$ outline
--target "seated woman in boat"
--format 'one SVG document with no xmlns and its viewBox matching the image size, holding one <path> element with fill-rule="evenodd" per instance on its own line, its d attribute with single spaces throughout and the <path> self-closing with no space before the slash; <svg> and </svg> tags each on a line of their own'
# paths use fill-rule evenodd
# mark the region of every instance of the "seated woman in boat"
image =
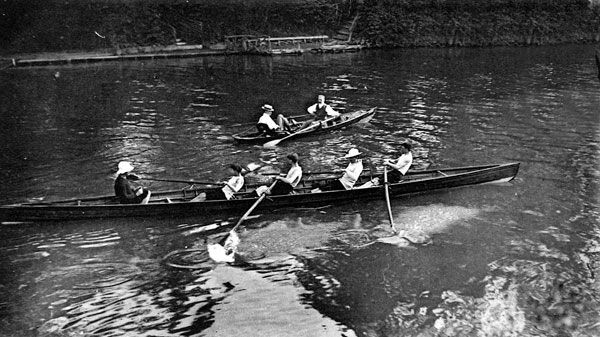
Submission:
<svg viewBox="0 0 600 337">
<path fill-rule="evenodd" d="M 273 134 L 277 134 L 281 132 L 291 132 L 292 130 L 289 121 L 281 114 L 277 114 L 277 123 L 273 120 L 271 116 L 274 111 L 273 106 L 266 104 L 262 106 L 263 113 L 259 119 L 257 126 L 258 130 L 262 133 Z"/>
<path fill-rule="evenodd" d="M 395 162 L 390 159 L 385 159 L 383 164 L 390 167 L 393 169 L 388 175 L 388 181 L 391 183 L 396 183 L 401 181 L 408 170 L 412 164 L 413 158 L 411 151 L 411 145 L 408 143 L 402 143 L 399 150 L 400 156 Z"/>
<path fill-rule="evenodd" d="M 329 105 L 325 103 L 325 95 L 317 95 L 317 102 L 306 109 L 308 113 L 314 116 L 313 120 L 302 123 L 301 129 L 308 127 L 316 121 L 322 121 L 328 118 L 336 117 L 340 116 L 340 113 L 336 111 Z"/>
<path fill-rule="evenodd" d="M 228 181 L 224 182 L 224 186 L 210 190 L 204 193 L 201 193 L 190 201 L 194 202 L 198 202 L 208 200 L 230 200 L 234 195 L 237 192 L 243 187 L 244 183 L 244 178 L 242 174 L 243 169 L 240 165 L 234 164 L 230 164 L 229 168 L 233 175 Z"/>
<path fill-rule="evenodd" d="M 292 153 L 286 156 L 286 157 L 291 164 L 291 168 L 290 169 L 285 176 L 277 176 L 275 179 L 277 180 L 274 186 L 269 190 L 267 186 L 261 186 L 257 188 L 252 194 L 253 197 L 257 197 L 265 193 L 272 195 L 285 195 L 290 194 L 300 181 L 302 177 L 302 169 L 298 163 L 298 156 L 296 153 Z"/>
<path fill-rule="evenodd" d="M 322 191 L 349 190 L 353 188 L 355 184 L 363 170 L 362 160 L 357 158 L 362 154 L 357 148 L 353 148 L 343 157 L 349 159 L 350 162 L 345 170 L 343 175 L 339 178 L 320 186 L 314 186 L 318 188 L 315 192 Z"/>
<path fill-rule="evenodd" d="M 134 168 L 129 161 L 121 161 L 118 165 L 118 170 L 116 174 L 117 176 L 114 183 L 115 194 L 121 204 L 147 204 L 151 196 L 151 192 L 141 187 L 134 188 L 130 182 L 130 180 L 137 180 L 137 176 L 133 175 L 128 175 Z"/>
</svg>

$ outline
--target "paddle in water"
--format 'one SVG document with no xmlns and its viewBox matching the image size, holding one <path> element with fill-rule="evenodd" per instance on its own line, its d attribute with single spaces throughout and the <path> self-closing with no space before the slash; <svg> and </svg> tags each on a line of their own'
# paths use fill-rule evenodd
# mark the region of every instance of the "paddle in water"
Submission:
<svg viewBox="0 0 600 337">
<path fill-rule="evenodd" d="M 221 240 L 216 244 L 210 244 L 207 246 L 209 255 L 215 262 L 234 262 L 235 254 L 240 241 L 235 230 L 241 225 L 243 221 L 247 219 L 251 213 L 266 197 L 268 193 L 275 185 L 278 180 L 275 180 L 259 198 L 254 203 L 238 221 L 234 227 L 230 231 L 226 237 Z"/>
<path fill-rule="evenodd" d="M 396 245 L 404 245 L 401 240 L 404 240 L 411 244 L 424 244 L 422 243 L 416 242 L 412 239 L 406 236 L 407 234 L 405 230 L 398 232 L 395 226 L 393 219 L 393 214 L 391 208 L 390 198 L 389 193 L 389 184 L 387 174 L 387 166 L 384 166 L 384 172 L 383 176 L 384 180 L 384 186 L 385 196 L 388 214 L 389 219 L 391 227 L 395 235 L 390 237 L 377 239 L 377 242 L 379 242 Z"/>
<path fill-rule="evenodd" d="M 389 185 L 387 171 L 387 166 L 384 166 L 384 175 L 383 173 L 384 181 L 384 186 L 385 196 L 388 214 L 389 219 L 391 227 L 395 234 L 399 234 L 398 233 L 395 227 L 393 219 L 393 214 L 391 209 L 391 205 L 389 193 Z"/>
</svg>

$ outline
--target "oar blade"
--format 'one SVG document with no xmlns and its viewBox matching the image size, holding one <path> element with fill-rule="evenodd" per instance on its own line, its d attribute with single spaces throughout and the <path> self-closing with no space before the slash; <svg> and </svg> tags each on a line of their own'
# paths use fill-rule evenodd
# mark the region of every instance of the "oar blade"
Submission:
<svg viewBox="0 0 600 337">
<path fill-rule="evenodd" d="M 268 142 L 264 144 L 263 143 L 263 147 L 269 148 L 274 147 L 276 147 L 281 141 L 285 139 L 285 136 L 284 138 L 273 140 Z"/>
<path fill-rule="evenodd" d="M 297 136 L 297 135 L 306 133 L 311 130 L 314 129 L 320 125 L 319 123 L 315 123 L 315 124 L 309 126 L 303 129 L 301 129 L 282 138 L 270 141 L 264 144 L 263 146 L 268 148 L 269 147 L 274 147 L 278 145 L 279 143 L 283 141 Z"/>
<path fill-rule="evenodd" d="M 255 163 L 248 163 L 250 164 L 246 165 L 247 171 L 250 172 L 256 171 L 258 169 L 262 167 L 263 166 Z"/>
</svg>

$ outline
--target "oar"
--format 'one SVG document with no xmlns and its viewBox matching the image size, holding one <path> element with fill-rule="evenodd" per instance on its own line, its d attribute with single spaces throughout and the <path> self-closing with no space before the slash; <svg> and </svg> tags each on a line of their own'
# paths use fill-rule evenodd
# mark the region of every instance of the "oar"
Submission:
<svg viewBox="0 0 600 337">
<path fill-rule="evenodd" d="M 263 145 L 265 147 L 274 147 L 278 145 L 281 142 L 290 138 L 292 138 L 301 133 L 303 133 L 311 129 L 317 128 L 316 127 L 320 124 L 316 124 L 310 126 L 306 128 L 290 134 L 282 138 L 274 140 L 268 142 Z"/>
<path fill-rule="evenodd" d="M 191 180 L 168 179 L 151 178 L 147 177 L 146 177 L 139 177 L 140 180 L 157 181 L 167 182 L 182 183 L 186 183 L 191 185 L 195 184 L 206 185 L 216 185 L 219 183 L 213 182 L 207 182 Z"/>
<path fill-rule="evenodd" d="M 274 147 L 278 145 L 281 142 L 287 139 L 295 137 L 296 135 L 305 133 L 310 130 L 314 129 L 320 126 L 321 124 L 321 120 L 319 122 L 291 134 L 279 139 L 273 140 L 268 142 L 263 145 L 265 147 Z M 338 117 L 333 117 L 335 118 L 326 119 L 322 121 L 326 123 L 327 122 L 335 119 Z"/>
<path fill-rule="evenodd" d="M 266 197 L 268 192 L 274 187 L 278 180 L 275 180 L 268 188 L 255 202 L 238 221 L 234 227 L 230 230 L 229 234 L 222 239 L 219 243 L 223 246 L 227 240 L 227 239 L 231 233 L 234 233 L 237 228 L 242 224 L 242 222 L 246 220 L 251 213 Z"/>
<path fill-rule="evenodd" d="M 305 117 L 312 117 L 311 115 L 307 114 L 301 114 L 303 115 L 298 115 L 286 117 L 288 119 L 293 119 Z M 237 127 L 238 127 L 254 125 L 257 123 L 255 122 L 247 122 L 249 123 L 245 123 L 235 124 L 232 126 Z"/>
<path fill-rule="evenodd" d="M 392 213 L 390 200 L 389 193 L 389 186 L 387 172 L 387 166 L 384 166 L 384 175 L 383 173 L 384 181 L 384 188 L 387 207 L 388 215 L 391 227 L 395 234 L 397 234 L 398 233 L 395 227 L 393 220 L 393 215 Z"/>
<path fill-rule="evenodd" d="M 345 171 L 314 171 L 316 172 L 306 171 L 308 172 L 303 172 L 303 176 L 318 175 L 335 175 L 343 173 Z M 279 175 L 282 173 L 280 172 L 267 172 L 265 173 L 261 173 L 261 175 L 268 176 Z M 363 172 L 370 172 L 371 170 L 367 168 L 368 169 L 363 170 Z M 377 170 L 373 170 L 374 173 Z"/>
<path fill-rule="evenodd" d="M 128 177 L 133 177 L 133 180 L 161 181 L 163 182 L 186 183 L 191 185 L 195 184 L 204 185 L 222 185 L 222 183 L 191 180 L 173 179 L 152 178 L 150 177 L 140 177 L 134 174 L 129 174 Z M 262 166 L 254 163 L 250 163 L 244 167 L 244 171 L 242 172 L 242 176 L 255 171 Z"/>
</svg>

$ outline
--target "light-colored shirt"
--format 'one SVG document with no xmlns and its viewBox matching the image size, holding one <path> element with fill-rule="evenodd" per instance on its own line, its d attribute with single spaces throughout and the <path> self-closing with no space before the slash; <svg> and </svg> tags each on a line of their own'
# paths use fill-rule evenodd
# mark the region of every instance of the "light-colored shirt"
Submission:
<svg viewBox="0 0 600 337">
<path fill-rule="evenodd" d="M 236 175 L 236 176 L 231 177 L 224 187 L 223 186 L 222 190 L 227 199 L 228 200 L 232 198 L 234 194 L 240 190 L 244 184 L 244 177 L 240 175 Z"/>
<path fill-rule="evenodd" d="M 343 176 L 339 180 L 345 188 L 347 190 L 352 189 L 357 180 L 362 172 L 363 168 L 362 160 L 358 160 L 353 163 L 351 162 L 345 170 Z"/>
<path fill-rule="evenodd" d="M 338 116 L 341 114 L 340 113 L 336 111 L 328 105 L 327 104 L 319 105 L 319 103 L 315 103 L 315 104 L 311 106 L 306 110 L 310 113 L 313 114 L 319 109 L 323 107 L 323 105 L 325 106 L 325 110 L 328 116 L 332 116 L 333 117 Z"/>
<path fill-rule="evenodd" d="M 286 180 L 290 182 L 291 187 L 296 187 L 301 179 L 302 177 L 302 168 L 298 165 L 294 165 L 288 172 L 285 178 Z"/>
<path fill-rule="evenodd" d="M 401 155 L 396 163 L 397 168 L 402 174 L 402 175 L 406 174 L 406 173 L 412 164 L 413 160 L 412 152 L 408 152 L 408 153 Z"/>
<path fill-rule="evenodd" d="M 270 115 L 266 114 L 268 113 L 263 113 L 259 119 L 258 123 L 261 124 L 266 124 L 268 128 L 272 130 L 280 128 L 279 127 L 279 125 L 273 121 L 273 120 Z"/>
</svg>

